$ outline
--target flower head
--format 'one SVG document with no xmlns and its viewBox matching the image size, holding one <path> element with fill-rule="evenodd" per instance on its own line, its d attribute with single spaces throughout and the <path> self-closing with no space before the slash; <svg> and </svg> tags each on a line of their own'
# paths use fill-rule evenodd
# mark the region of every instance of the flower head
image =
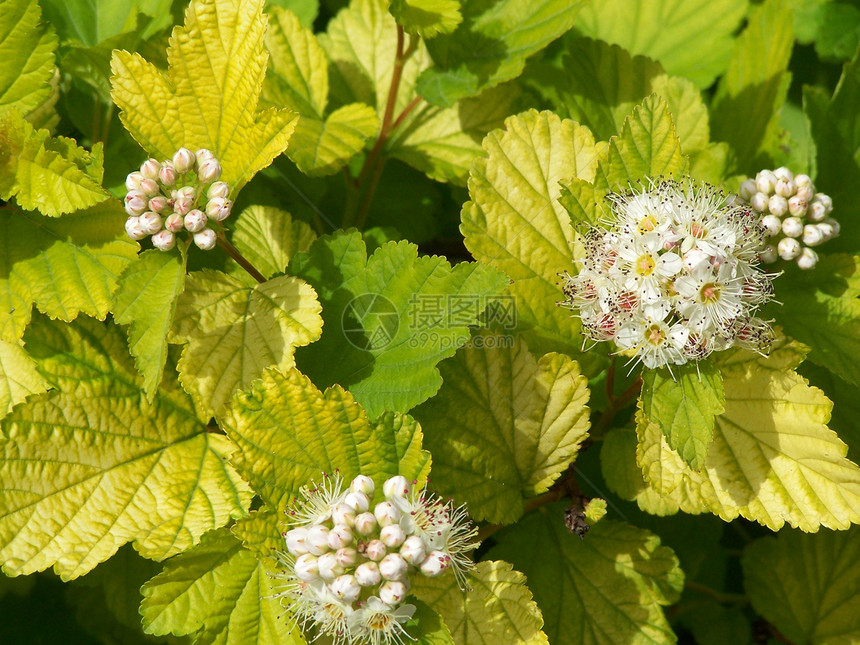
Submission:
<svg viewBox="0 0 860 645">
<path fill-rule="evenodd" d="M 766 352 L 772 335 L 766 323 L 754 315 L 759 307 L 772 298 L 771 277 L 758 268 L 758 253 L 767 235 L 759 217 L 744 205 L 732 205 L 718 189 L 690 181 L 661 181 L 646 188 L 608 195 L 612 215 L 602 228 L 595 227 L 584 235 L 585 254 L 578 275 L 563 274 L 564 305 L 578 312 L 585 335 L 596 341 L 613 341 L 619 349 L 650 369 L 706 358 L 712 351 L 738 345 L 739 321 L 748 321 L 761 332 L 757 351 Z"/>
<path fill-rule="evenodd" d="M 455 507 L 422 490 L 417 490 L 402 476 L 390 478 L 381 488 L 386 500 L 371 505 L 376 488 L 370 478 L 359 475 L 346 488 L 339 473 L 301 489 L 301 497 L 287 513 L 289 529 L 283 533 L 287 551 L 277 554 L 283 570 L 275 577 L 282 581 L 278 595 L 299 625 L 330 636 L 335 645 L 400 645 L 410 638 L 404 627 L 415 611 L 414 605 L 405 604 L 413 580 L 418 576 L 434 577 L 452 569 L 460 585 L 465 587 L 465 573 L 473 566 L 466 554 L 477 545 L 474 540 L 476 534 L 464 507 Z"/>
</svg>

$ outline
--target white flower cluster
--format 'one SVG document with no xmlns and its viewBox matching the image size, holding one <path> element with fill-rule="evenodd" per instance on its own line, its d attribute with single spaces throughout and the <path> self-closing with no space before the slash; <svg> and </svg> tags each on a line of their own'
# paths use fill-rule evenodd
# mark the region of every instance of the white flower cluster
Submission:
<svg viewBox="0 0 860 645">
<path fill-rule="evenodd" d="M 209 150 L 201 149 L 195 153 L 185 148 L 180 148 L 171 159 L 160 162 L 151 158 L 144 162 L 139 170 L 128 174 L 126 181 L 125 209 L 129 216 L 125 225 L 127 234 L 136 241 L 151 235 L 154 247 L 166 252 L 175 246 L 177 234 L 186 229 L 193 237 L 194 243 L 203 250 L 211 250 L 216 245 L 216 231 L 206 225 L 211 221 L 220 222 L 229 216 L 233 203 L 228 198 L 230 190 L 228 183 L 218 180 L 221 174 L 220 163 Z"/>
<path fill-rule="evenodd" d="M 773 297 L 772 278 L 757 268 L 757 251 L 766 235 L 757 215 L 745 206 L 727 205 L 724 195 L 714 187 L 688 182 L 665 181 L 651 184 L 646 190 L 608 194 L 612 215 L 605 228 L 593 228 L 584 236 L 585 254 L 579 274 L 562 276 L 566 301 L 559 304 L 578 311 L 585 335 L 596 341 L 613 341 L 618 348 L 650 369 L 705 358 L 712 352 L 738 346 L 762 353 L 768 352 L 774 335 L 768 323 L 755 315 L 759 307 Z"/>
<path fill-rule="evenodd" d="M 288 551 L 278 555 L 285 569 L 277 576 L 286 582 L 278 595 L 287 601 L 289 610 L 303 627 L 315 626 L 319 633 L 331 636 L 335 645 L 365 643 L 375 645 L 403 643 L 403 637 L 410 638 L 402 625 L 412 617 L 416 606 L 403 603 L 410 590 L 410 580 L 419 575 L 435 577 L 451 568 L 461 585 L 465 586 L 465 572 L 474 565 L 465 553 L 477 546 L 473 539 L 477 532 L 464 509 L 417 490 L 402 476 L 391 477 L 383 485 L 384 500 L 371 507 L 375 486 L 369 477 L 359 475 L 343 491 L 341 476 L 324 478 L 323 484 L 301 491 L 305 501 L 288 513 L 291 529 L 283 534 Z"/>
<path fill-rule="evenodd" d="M 774 170 L 761 170 L 754 178 L 741 183 L 739 197 L 750 205 L 754 211 L 762 214 L 762 223 L 769 239 L 758 252 L 763 263 L 773 263 L 779 258 L 788 261 L 794 260 L 801 269 L 813 269 L 819 258 L 813 248 L 838 235 L 840 230 L 839 222 L 827 216 L 832 212 L 832 199 L 827 195 L 816 191 L 811 179 L 805 174 L 794 175 L 788 168 L 781 167 Z"/>
</svg>

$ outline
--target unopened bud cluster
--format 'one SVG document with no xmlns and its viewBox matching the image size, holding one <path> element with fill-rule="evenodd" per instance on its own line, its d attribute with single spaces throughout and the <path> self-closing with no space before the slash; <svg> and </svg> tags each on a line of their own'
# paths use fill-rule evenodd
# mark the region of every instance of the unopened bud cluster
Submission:
<svg viewBox="0 0 860 645">
<path fill-rule="evenodd" d="M 230 190 L 229 184 L 218 180 L 221 174 L 220 163 L 209 150 L 201 149 L 195 153 L 185 148 L 180 148 L 171 159 L 160 162 L 151 158 L 142 164 L 139 171 L 134 171 L 127 176 L 126 185 L 125 209 L 129 216 L 125 226 L 127 234 L 136 241 L 151 235 L 154 247 L 166 252 L 175 246 L 178 234 L 186 230 L 200 249 L 209 250 L 216 245 L 216 232 L 211 227 L 213 222 L 219 223 L 229 216 L 233 203 L 228 198 Z"/>
<path fill-rule="evenodd" d="M 403 624 L 412 617 L 416 607 L 405 602 L 415 576 L 436 577 L 450 568 L 462 584 L 472 563 L 465 553 L 476 546 L 473 540 L 476 532 L 465 511 L 413 487 L 403 476 L 389 478 L 383 485 L 384 501 L 372 505 L 376 486 L 369 477 L 358 475 L 344 491 L 340 475 L 325 478 L 322 485 L 301 491 L 305 500 L 287 514 L 293 528 L 283 533 L 287 552 L 279 555 L 284 569 L 278 577 L 285 581 L 284 590 L 279 595 L 289 601 L 289 610 L 304 627 L 313 626 L 322 634 L 329 634 L 336 643 L 401 644 L 406 633 Z"/>
<path fill-rule="evenodd" d="M 795 261 L 801 269 L 813 269 L 818 261 L 818 255 L 813 248 L 838 235 L 840 230 L 839 222 L 829 216 L 832 210 L 832 199 L 827 195 L 816 191 L 811 179 L 805 174 L 794 175 L 788 168 L 780 167 L 773 171 L 766 169 L 759 172 L 754 179 L 749 179 L 740 185 L 739 198 L 749 204 L 753 210 L 760 214 L 768 238 L 758 252 L 763 263 L 774 263 L 780 258 L 787 261 Z"/>
<path fill-rule="evenodd" d="M 559 303 L 579 312 L 584 334 L 595 341 L 609 341 L 649 369 L 706 358 L 710 353 L 736 346 L 766 354 L 774 336 L 768 323 L 756 315 L 758 308 L 773 297 L 772 277 L 757 268 L 757 251 L 766 237 L 759 216 L 744 205 L 728 205 L 725 196 L 714 187 L 690 182 L 662 181 L 642 190 L 607 195 L 612 214 L 602 227 L 593 227 L 584 237 L 585 255 L 578 275 L 562 274 L 566 302 Z"/>
</svg>

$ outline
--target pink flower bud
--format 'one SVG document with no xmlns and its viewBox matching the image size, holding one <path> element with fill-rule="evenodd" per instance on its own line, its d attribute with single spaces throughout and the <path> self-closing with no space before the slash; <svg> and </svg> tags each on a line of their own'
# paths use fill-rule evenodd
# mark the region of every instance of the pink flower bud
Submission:
<svg viewBox="0 0 860 645">
<path fill-rule="evenodd" d="M 176 171 L 179 174 L 185 174 L 194 169 L 197 161 L 195 155 L 191 151 L 186 148 L 182 147 L 174 154 L 172 161 Z"/>
<path fill-rule="evenodd" d="M 757 191 L 757 189 L 755 181 L 751 179 L 745 181 L 740 185 L 739 192 L 740 197 L 748 203 L 751 198 Z"/>
<path fill-rule="evenodd" d="M 841 227 L 838 221 L 832 218 L 828 218 L 817 224 L 821 228 L 828 240 L 838 236 L 840 232 Z"/>
<path fill-rule="evenodd" d="M 220 222 L 228 217 L 233 204 L 231 200 L 219 197 L 214 197 L 207 202 L 206 209 L 207 215 L 213 219 Z"/>
<path fill-rule="evenodd" d="M 406 538 L 405 533 L 398 523 L 387 526 L 383 527 L 380 532 L 380 539 L 388 548 L 396 548 L 403 544 Z"/>
<path fill-rule="evenodd" d="M 336 553 L 332 552 L 322 554 L 318 557 L 317 562 L 319 575 L 322 579 L 330 581 L 343 574 L 345 569 L 338 563 Z"/>
<path fill-rule="evenodd" d="M 833 206 L 832 199 L 827 195 L 823 193 L 817 193 L 812 201 L 822 204 L 827 214 L 833 211 Z"/>
<path fill-rule="evenodd" d="M 803 226 L 803 230 L 802 241 L 804 245 L 812 247 L 820 244 L 824 241 L 824 234 L 818 225 L 812 224 Z"/>
<path fill-rule="evenodd" d="M 808 202 L 812 200 L 814 196 L 814 189 L 810 186 L 802 186 L 797 188 L 795 195 L 800 199 Z"/>
<path fill-rule="evenodd" d="M 387 580 L 401 580 L 406 574 L 408 570 L 408 565 L 399 553 L 388 553 L 379 563 L 379 570 L 382 577 Z"/>
<path fill-rule="evenodd" d="M 217 238 L 215 231 L 209 228 L 205 228 L 201 231 L 193 234 L 193 240 L 196 246 L 202 250 L 211 250 L 216 246 Z"/>
<path fill-rule="evenodd" d="M 157 181 L 159 177 L 159 173 L 161 169 L 161 164 L 156 159 L 150 158 L 144 162 L 140 168 L 140 174 L 145 178 L 152 180 Z"/>
<path fill-rule="evenodd" d="M 306 542 L 307 538 L 307 529 L 303 527 L 298 527 L 287 532 L 285 538 L 288 551 L 292 554 L 298 556 L 308 553 L 308 547 Z"/>
<path fill-rule="evenodd" d="M 159 172 L 159 181 L 165 186 L 173 186 L 177 180 L 177 172 L 171 161 L 164 161 L 161 169 Z"/>
<path fill-rule="evenodd" d="M 400 549 L 399 553 L 408 564 L 415 566 L 419 566 L 426 559 L 426 551 L 424 543 L 422 539 L 415 534 L 406 538 Z"/>
<path fill-rule="evenodd" d="M 144 238 L 147 234 L 143 229 L 137 216 L 131 216 L 126 220 L 125 229 L 129 237 L 134 240 L 139 240 Z"/>
<path fill-rule="evenodd" d="M 768 201 L 768 209 L 770 213 L 778 217 L 784 216 L 788 210 L 788 202 L 786 198 L 778 194 L 770 197 Z"/>
<path fill-rule="evenodd" d="M 365 545 L 364 551 L 364 555 L 369 559 L 377 562 L 383 559 L 387 553 L 387 549 L 381 540 L 375 539 L 377 540 L 372 540 Z"/>
<path fill-rule="evenodd" d="M 175 236 L 173 232 L 166 230 L 161 230 L 152 236 L 152 242 L 154 247 L 162 251 L 167 251 L 171 249 L 175 246 Z"/>
<path fill-rule="evenodd" d="M 385 581 L 379 588 L 378 594 L 381 601 L 386 604 L 393 607 L 401 603 L 408 593 L 409 587 L 402 581 Z"/>
<path fill-rule="evenodd" d="M 377 522 L 373 514 L 369 512 L 365 512 L 356 516 L 354 527 L 358 533 L 364 536 L 368 536 L 376 532 L 378 528 Z"/>
<path fill-rule="evenodd" d="M 146 211 L 148 207 L 148 200 L 142 192 L 138 191 L 130 191 L 125 198 L 125 210 L 130 215 L 139 215 Z"/>
<path fill-rule="evenodd" d="M 782 232 L 788 237 L 796 238 L 802 236 L 804 226 L 801 220 L 797 217 L 788 217 L 782 223 Z"/>
<path fill-rule="evenodd" d="M 193 201 L 187 198 L 180 197 L 174 199 L 172 207 L 175 213 L 181 215 L 185 215 L 190 212 L 193 204 Z"/>
<path fill-rule="evenodd" d="M 773 172 L 766 170 L 761 170 L 756 176 L 756 184 L 758 191 L 768 196 L 773 193 L 776 182 L 776 178 Z"/>
<path fill-rule="evenodd" d="M 361 587 L 355 577 L 354 575 L 342 575 L 337 578 L 329 585 L 329 589 L 334 596 L 347 603 L 351 603 L 358 599 L 361 592 Z"/>
<path fill-rule="evenodd" d="M 309 528 L 306 537 L 306 543 L 310 554 L 317 555 L 321 555 L 329 551 L 328 538 L 329 529 L 321 525 L 314 525 Z"/>
<path fill-rule="evenodd" d="M 140 191 L 140 182 L 145 178 L 139 171 L 134 171 L 128 175 L 125 182 L 125 186 L 128 191 Z"/>
<path fill-rule="evenodd" d="M 799 174 L 794 177 L 794 183 L 799 187 L 808 187 L 814 191 L 814 186 L 809 176 L 805 174 Z"/>
<path fill-rule="evenodd" d="M 801 217 L 806 214 L 808 203 L 804 200 L 801 199 L 796 195 L 789 199 L 788 203 L 789 205 L 789 212 L 792 216 Z"/>
<path fill-rule="evenodd" d="M 173 213 L 166 218 L 164 225 L 167 230 L 176 233 L 184 229 L 184 220 L 182 216 L 176 213 Z"/>
<path fill-rule="evenodd" d="M 204 229 L 208 221 L 206 216 L 202 211 L 195 209 L 187 213 L 184 218 L 184 226 L 189 232 L 196 233 Z"/>
<path fill-rule="evenodd" d="M 163 222 L 162 218 L 159 214 L 149 211 L 141 215 L 139 219 L 141 226 L 146 234 L 153 235 L 162 229 Z"/>
<path fill-rule="evenodd" d="M 440 551 L 432 551 L 425 559 L 420 566 L 420 569 L 423 574 L 428 577 L 436 577 L 445 571 L 448 567 L 450 563 L 450 558 L 444 553 Z"/>
<path fill-rule="evenodd" d="M 352 508 L 358 513 L 362 513 L 368 511 L 370 502 L 368 496 L 360 492 L 350 492 L 345 496 L 343 503 Z"/>
<path fill-rule="evenodd" d="M 751 207 L 756 211 L 762 213 L 767 212 L 769 201 L 769 197 L 766 193 L 760 192 L 756 192 L 752 197 L 750 201 Z"/>
<path fill-rule="evenodd" d="M 364 494 L 371 498 L 372 498 L 375 492 L 375 485 L 373 481 L 370 477 L 363 475 L 357 475 L 352 481 L 350 485 L 350 492 L 359 492 Z"/>
<path fill-rule="evenodd" d="M 358 553 L 356 549 L 351 547 L 338 549 L 336 553 L 337 561 L 342 567 L 347 568 L 354 566 L 358 560 Z"/>
<path fill-rule="evenodd" d="M 210 186 L 207 192 L 207 198 L 211 200 L 212 198 L 219 197 L 225 200 L 229 195 L 229 185 L 225 182 L 221 181 L 217 181 Z"/>
<path fill-rule="evenodd" d="M 382 527 L 398 523 L 402 516 L 401 511 L 391 502 L 386 501 L 380 503 L 375 506 L 374 513 L 378 523 Z"/>
<path fill-rule="evenodd" d="M 370 562 L 365 562 L 356 568 L 354 574 L 356 580 L 360 586 L 365 587 L 378 585 L 382 578 L 377 563 L 372 561 Z"/>
<path fill-rule="evenodd" d="M 396 476 L 386 480 L 383 486 L 383 492 L 386 498 L 390 500 L 393 498 L 403 498 L 409 495 L 411 490 L 411 486 L 404 476 Z"/>
<path fill-rule="evenodd" d="M 297 577 L 303 581 L 310 582 L 319 579 L 319 572 L 316 557 L 310 554 L 303 554 L 296 559 L 294 570 Z"/>
<path fill-rule="evenodd" d="M 814 268 L 818 262 L 819 258 L 816 252 L 809 248 L 803 248 L 796 261 L 799 267 L 804 270 L 809 270 Z"/>
<path fill-rule="evenodd" d="M 346 526 L 337 524 L 329 531 L 328 538 L 328 543 L 331 548 L 335 550 L 343 548 L 347 546 L 353 542 L 353 534 L 351 529 Z"/>
<path fill-rule="evenodd" d="M 356 519 L 356 513 L 352 508 L 341 502 L 332 509 L 332 521 L 336 524 L 349 527 L 353 527 Z"/>
<path fill-rule="evenodd" d="M 778 235 L 782 228 L 782 221 L 777 215 L 767 215 L 762 218 L 761 223 L 765 230 L 767 235 L 771 237 Z"/>
<path fill-rule="evenodd" d="M 775 262 L 778 258 L 777 248 L 769 244 L 759 251 L 759 257 L 762 262 L 768 264 Z"/>
<path fill-rule="evenodd" d="M 797 188 L 795 184 L 792 180 L 778 179 L 775 186 L 775 193 L 785 198 L 788 198 L 795 194 Z"/>
<path fill-rule="evenodd" d="M 168 208 L 168 199 L 162 195 L 157 195 L 149 200 L 148 205 L 150 210 L 157 213 L 161 213 Z"/>
<path fill-rule="evenodd" d="M 157 182 L 151 179 L 144 178 L 140 183 L 140 191 L 145 194 L 148 198 L 159 194 L 160 188 Z"/>
<path fill-rule="evenodd" d="M 793 172 L 789 169 L 784 166 L 778 168 L 773 171 L 773 174 L 777 181 L 781 180 L 786 181 L 794 181 L 794 176 Z"/>
<path fill-rule="evenodd" d="M 215 159 L 214 153 L 207 149 L 198 149 L 195 153 L 195 158 L 198 165 L 203 163 L 206 161 Z"/>
<path fill-rule="evenodd" d="M 216 159 L 208 159 L 199 164 L 198 171 L 198 177 L 202 183 L 208 183 L 213 182 L 221 176 L 222 168 Z"/>
<path fill-rule="evenodd" d="M 789 237 L 785 237 L 779 243 L 777 249 L 779 256 L 784 260 L 789 261 L 794 259 L 801 253 L 801 246 L 797 239 Z"/>
</svg>

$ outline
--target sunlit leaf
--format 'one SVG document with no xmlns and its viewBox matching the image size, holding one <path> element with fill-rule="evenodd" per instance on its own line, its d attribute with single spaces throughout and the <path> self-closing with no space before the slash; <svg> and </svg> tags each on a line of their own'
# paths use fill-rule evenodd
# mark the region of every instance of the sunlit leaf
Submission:
<svg viewBox="0 0 860 645">
<path fill-rule="evenodd" d="M 251 206 L 240 213 L 233 224 L 233 231 L 232 241 L 246 259 L 267 278 L 284 272 L 290 260 L 296 253 L 307 251 L 316 237 L 310 226 L 301 220 L 293 219 L 290 214 L 275 207 Z"/>
<path fill-rule="evenodd" d="M 0 340 L 0 419 L 6 416 L 15 405 L 25 400 L 29 395 L 42 393 L 46 391 L 46 384 L 37 371 L 35 363 L 27 354 L 21 346 L 17 343 Z"/>
<path fill-rule="evenodd" d="M 416 34 L 425 39 L 431 38 L 441 33 L 450 33 L 462 22 L 461 5 L 461 0 L 393 0 L 390 9 L 398 23 L 404 27 L 405 31 L 411 34 Z"/>
</svg>

